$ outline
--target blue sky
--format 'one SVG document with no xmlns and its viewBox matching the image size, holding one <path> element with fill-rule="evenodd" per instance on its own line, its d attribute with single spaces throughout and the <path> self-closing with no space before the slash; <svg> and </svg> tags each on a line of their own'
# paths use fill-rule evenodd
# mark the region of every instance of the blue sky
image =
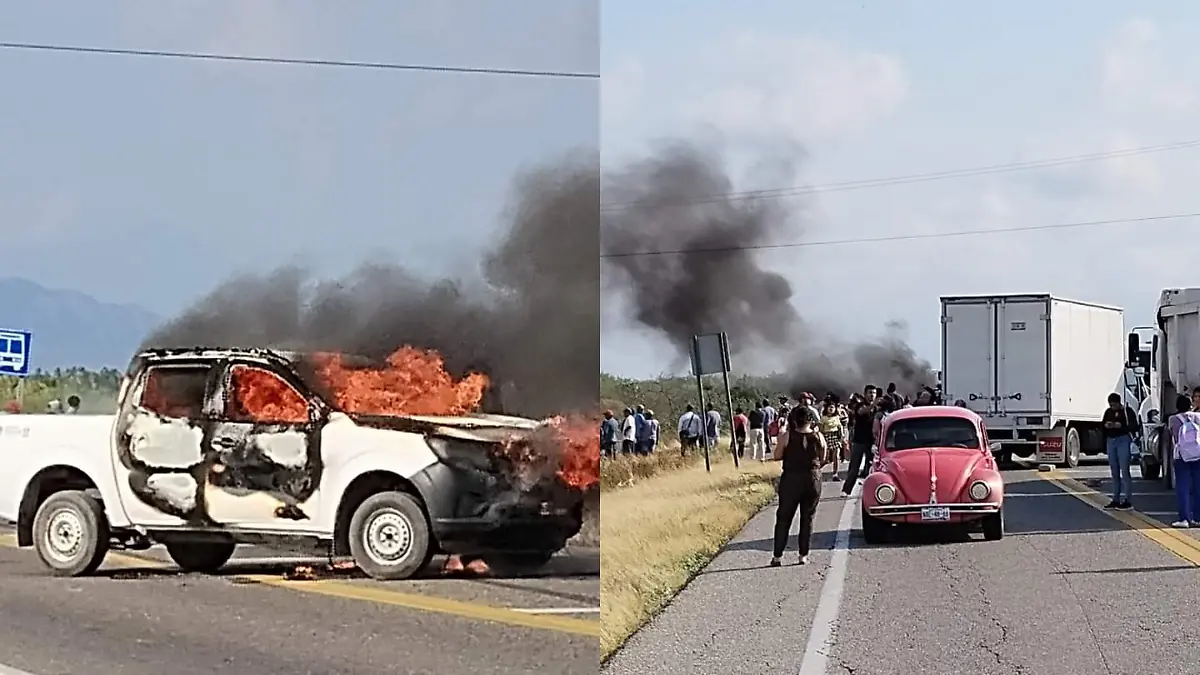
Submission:
<svg viewBox="0 0 1200 675">
<path fill-rule="evenodd" d="M 8 251 L 1 275 L 27 277 L 45 285 L 82 290 L 103 300 L 134 303 L 171 315 L 231 274 L 287 262 L 307 262 L 326 275 L 340 274 L 364 259 L 397 260 L 432 276 L 468 267 L 501 223 L 514 173 L 570 149 L 598 145 L 598 81 L 563 80 L 235 64 L 127 57 L 39 53 L 0 50 L 0 79 L 4 84 L 0 147 L 0 217 Z M 522 0 L 520 12 L 490 0 L 386 0 L 334 4 L 318 0 L 74 0 L 0 5 L 0 41 L 447 65 L 598 71 L 596 2 L 569 0 Z"/>
<path fill-rule="evenodd" d="M 1200 6 L 1182 3 L 1136 6 L 1115 0 L 866 2 L 607 0 L 599 11 L 603 49 L 598 51 L 595 1 L 365 0 L 349 5 L 307 0 L 65 0 L 0 5 L 0 40 L 424 63 L 603 71 L 603 101 L 595 82 L 316 69 L 0 51 L 4 114 L 0 130 L 0 218 L 8 251 L 2 272 L 171 315 L 230 274 L 300 260 L 331 276 L 365 259 L 397 260 L 431 275 L 461 272 L 499 227 L 513 173 L 568 149 L 601 143 L 606 164 L 639 153 L 657 136 L 702 132 L 720 137 L 735 170 L 754 158 L 754 147 L 796 141 L 808 152 L 796 184 L 818 184 L 1083 154 L 1199 138 L 1200 70 L 1192 38 L 1200 29 Z M 1194 222 L 775 251 L 761 255 L 763 265 L 787 272 L 797 286 L 796 304 L 835 341 L 872 337 L 892 318 L 907 321 L 910 341 L 926 358 L 938 357 L 937 296 L 947 293 L 1042 291 L 1125 306 L 1130 324 L 1147 322 L 1160 287 L 1189 284 L 1190 261 L 1168 247 L 1166 234 L 1195 231 Z M 805 213 L 797 241 L 1021 226 L 1195 211 L 1200 152 L 1195 149 L 1043 170 L 809 196 L 795 201 Z M 601 363 L 609 371 L 643 375 L 671 367 L 663 342 L 622 322 L 621 298 L 608 298 Z M 826 282 L 862 277 L 864 269 L 875 270 L 868 290 L 841 297 Z"/>
<path fill-rule="evenodd" d="M 646 138 L 698 129 L 719 135 L 733 167 L 744 166 L 763 143 L 799 142 L 808 154 L 794 184 L 814 185 L 1077 155 L 1200 139 L 1195 123 L 1200 97 L 1199 55 L 1192 38 L 1200 27 L 1200 5 L 1155 3 L 1139 7 L 1117 1 L 1003 2 L 755 2 L 752 11 L 738 3 L 662 1 L 651 10 L 624 1 L 604 4 L 602 136 L 606 162 L 640 151 Z M 938 296 L 945 294 L 1038 291 L 1123 306 L 1130 325 L 1148 322 L 1161 287 L 1196 284 L 1181 256 L 1169 246 L 1169 234 L 1196 232 L 1196 221 L 1163 223 L 762 252 L 760 262 L 789 276 L 796 290 L 795 302 L 831 345 L 878 336 L 891 318 L 906 321 L 908 339 L 921 355 L 937 363 L 939 355 Z M 1200 151 L 1195 148 L 1049 169 L 792 197 L 802 216 L 794 241 L 864 238 L 1038 225 L 1200 211 L 1193 189 L 1200 175 Z M 602 365 L 608 370 L 637 375 L 671 368 L 668 345 L 643 331 L 625 328 L 620 309 L 607 313 Z M 784 187 L 741 182 L 741 189 Z M 844 284 L 856 289 L 847 295 L 830 289 Z"/>
</svg>

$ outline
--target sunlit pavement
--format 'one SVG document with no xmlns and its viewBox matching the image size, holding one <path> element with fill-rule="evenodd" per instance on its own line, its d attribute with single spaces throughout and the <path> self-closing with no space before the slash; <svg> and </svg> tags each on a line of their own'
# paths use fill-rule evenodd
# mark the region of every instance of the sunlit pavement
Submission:
<svg viewBox="0 0 1200 675">
<path fill-rule="evenodd" d="M 12 532 L 2 531 L 0 541 L 0 675 L 9 675 L 5 667 L 35 675 L 170 674 L 233 673 L 257 674 L 498 673 L 594 673 L 598 661 L 599 549 L 570 549 L 537 573 L 516 578 L 446 578 L 433 569 L 421 579 L 403 582 L 377 582 L 352 571 L 330 570 L 326 559 L 247 546 L 217 575 L 181 574 L 159 548 L 135 554 L 112 554 L 96 578 L 62 579 L 48 577 L 31 549 L 16 549 Z M 316 571 L 294 580 L 296 569 Z"/>
<path fill-rule="evenodd" d="M 1115 674 L 1195 674 L 1200 647 L 1200 597 L 1200 542 L 1193 531 L 1175 531 L 1164 525 L 1173 519 L 1174 498 L 1158 482 L 1135 479 L 1134 512 L 1106 512 L 1108 467 L 1101 461 L 1090 461 L 1080 468 L 1046 473 L 1021 469 L 1007 471 L 1006 538 L 992 543 L 951 531 L 925 530 L 911 533 L 892 544 L 869 546 L 861 539 L 858 502 L 842 498 L 832 482 L 818 511 L 814 551 L 809 566 L 797 566 L 793 538 L 783 568 L 769 568 L 773 507 L 759 514 L 717 559 L 653 622 L 608 663 L 604 672 L 615 674 L 734 673 L 852 673 L 856 675 Z"/>
</svg>

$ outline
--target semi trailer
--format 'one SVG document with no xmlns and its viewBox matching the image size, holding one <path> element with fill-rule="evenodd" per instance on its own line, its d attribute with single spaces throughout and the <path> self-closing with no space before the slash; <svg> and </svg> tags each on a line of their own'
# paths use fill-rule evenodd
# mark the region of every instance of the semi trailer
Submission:
<svg viewBox="0 0 1200 675">
<path fill-rule="evenodd" d="M 1082 456 L 1102 454 L 1106 448 L 1100 425 L 1110 392 L 1126 393 L 1126 356 L 1123 312 L 1121 308 L 1061 298 L 1045 293 L 941 297 L 942 345 L 942 377 L 945 401 L 960 401 L 984 418 L 988 436 L 1000 463 L 1009 463 L 1014 456 L 1067 467 L 1077 466 Z"/>
</svg>

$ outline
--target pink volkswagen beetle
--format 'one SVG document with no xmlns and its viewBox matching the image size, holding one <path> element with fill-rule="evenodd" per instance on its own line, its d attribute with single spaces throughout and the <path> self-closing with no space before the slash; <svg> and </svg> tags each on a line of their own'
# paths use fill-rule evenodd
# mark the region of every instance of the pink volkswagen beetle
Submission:
<svg viewBox="0 0 1200 675">
<path fill-rule="evenodd" d="M 877 459 L 864 483 L 862 501 L 862 531 L 867 543 L 882 542 L 893 524 L 960 524 L 981 528 L 986 540 L 998 540 L 1004 537 L 1004 482 L 992 455 L 981 418 L 971 410 L 945 405 L 901 409 L 883 420 Z"/>
</svg>

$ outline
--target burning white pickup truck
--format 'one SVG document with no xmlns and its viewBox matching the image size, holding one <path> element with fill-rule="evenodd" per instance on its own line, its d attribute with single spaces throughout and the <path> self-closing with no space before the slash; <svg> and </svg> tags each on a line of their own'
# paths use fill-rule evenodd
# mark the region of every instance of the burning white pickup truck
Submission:
<svg viewBox="0 0 1200 675">
<path fill-rule="evenodd" d="M 362 570 L 378 580 L 413 577 L 438 552 L 482 557 L 489 565 L 536 567 L 548 561 L 582 526 L 582 495 L 553 472 L 534 469 L 539 444 L 553 442 L 553 427 L 541 421 L 494 415 L 430 416 L 345 413 L 306 372 L 300 355 L 270 350 L 190 349 L 145 351 L 133 359 L 121 387 L 115 416 L 11 416 L 0 436 L 0 518 L 16 522 L 18 545 L 33 548 L 56 576 L 93 574 L 110 549 L 144 549 L 161 542 L 181 569 L 214 572 L 230 559 L 237 544 L 299 539 L 331 547 L 334 556 L 351 556 Z"/>
</svg>

